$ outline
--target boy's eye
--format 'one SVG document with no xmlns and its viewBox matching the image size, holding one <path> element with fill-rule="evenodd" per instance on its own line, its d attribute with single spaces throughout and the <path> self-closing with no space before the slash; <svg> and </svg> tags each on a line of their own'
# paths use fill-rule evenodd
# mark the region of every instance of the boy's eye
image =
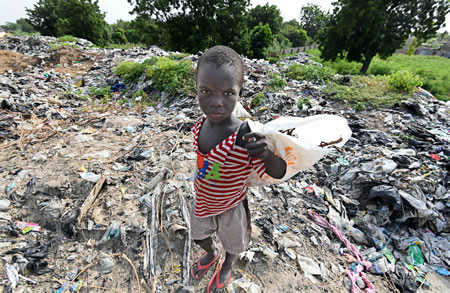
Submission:
<svg viewBox="0 0 450 293">
<path fill-rule="evenodd" d="M 199 93 L 203 94 L 207 94 L 210 92 L 207 90 L 203 89 L 199 91 L 201 92 Z"/>
<path fill-rule="evenodd" d="M 235 94 L 232 92 L 225 92 L 224 94 L 227 96 L 231 96 Z"/>
</svg>

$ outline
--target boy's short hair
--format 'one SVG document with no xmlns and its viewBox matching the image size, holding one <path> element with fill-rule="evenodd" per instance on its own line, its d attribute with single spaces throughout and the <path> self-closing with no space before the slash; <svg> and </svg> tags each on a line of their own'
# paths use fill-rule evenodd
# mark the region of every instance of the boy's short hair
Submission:
<svg viewBox="0 0 450 293">
<path fill-rule="evenodd" d="M 238 53 L 232 49 L 226 46 L 219 45 L 213 47 L 209 49 L 201 56 L 198 61 L 196 71 L 196 78 L 197 78 L 200 66 L 204 64 L 204 63 L 208 64 L 209 63 L 214 64 L 218 67 L 227 64 L 232 66 L 236 68 L 236 74 L 238 74 L 238 79 L 239 85 L 242 89 L 244 78 L 244 65 Z"/>
</svg>

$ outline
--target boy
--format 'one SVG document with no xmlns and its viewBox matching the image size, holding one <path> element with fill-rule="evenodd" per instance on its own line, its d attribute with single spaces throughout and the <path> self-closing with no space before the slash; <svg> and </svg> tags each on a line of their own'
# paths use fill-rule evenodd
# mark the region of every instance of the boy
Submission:
<svg viewBox="0 0 450 293">
<path fill-rule="evenodd" d="M 252 133 L 247 124 L 238 119 L 233 112 L 243 84 L 244 76 L 244 65 L 238 54 L 230 48 L 223 46 L 216 46 L 206 51 L 199 59 L 196 72 L 197 92 L 200 108 L 206 117 L 193 126 L 194 140 L 194 149 L 197 154 L 197 172 L 194 184 L 196 193 L 195 204 L 191 217 L 191 233 L 195 243 L 205 250 L 199 260 L 195 262 L 191 270 L 192 277 L 197 280 L 202 278 L 219 257 L 219 252 L 210 236 L 216 232 L 226 252 L 226 257 L 208 284 L 207 292 L 226 292 L 226 287 L 230 280 L 232 266 L 235 256 L 246 249 L 250 238 L 250 215 L 245 197 L 247 190 L 246 180 L 254 169 L 260 177 L 266 173 L 274 178 L 282 178 L 286 171 L 286 163 L 268 150 L 264 136 L 258 133 Z"/>
</svg>

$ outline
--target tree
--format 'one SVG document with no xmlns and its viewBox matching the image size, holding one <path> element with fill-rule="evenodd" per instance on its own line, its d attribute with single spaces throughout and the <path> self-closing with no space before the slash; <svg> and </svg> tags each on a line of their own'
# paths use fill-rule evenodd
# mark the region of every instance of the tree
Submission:
<svg viewBox="0 0 450 293">
<path fill-rule="evenodd" d="M 257 58 L 264 58 L 264 49 L 268 47 L 272 44 L 273 40 L 273 36 L 269 25 L 268 24 L 262 25 L 264 24 L 260 23 L 255 27 L 254 27 L 250 34 L 251 36 L 251 49 L 253 53 L 252 57 Z"/>
<path fill-rule="evenodd" d="M 363 62 L 360 73 L 366 73 L 373 58 L 377 54 L 382 58 L 386 58 L 392 55 L 396 49 L 401 48 L 411 34 L 420 40 L 430 39 L 445 22 L 445 16 L 450 10 L 450 6 L 447 0 L 401 0 L 377 1 L 339 0 L 333 4 L 335 8 L 326 31 L 320 37 L 321 57 L 326 60 L 335 60 L 339 57 L 344 57 L 350 61 Z"/>
<path fill-rule="evenodd" d="M 116 23 L 110 25 L 112 33 L 112 41 L 115 43 L 123 43 L 126 37 L 127 42 L 136 44 L 141 43 L 147 45 L 152 45 L 157 44 L 159 37 L 159 28 L 156 20 L 147 18 L 137 18 L 131 21 L 118 20 Z"/>
<path fill-rule="evenodd" d="M 110 38 L 109 26 L 104 19 L 105 14 L 101 12 L 98 4 L 98 0 L 39 0 L 32 9 L 26 9 L 30 22 L 34 28 L 43 35 L 56 36 L 71 35 L 89 40 L 100 45 L 104 45 L 108 43 Z"/>
<path fill-rule="evenodd" d="M 220 43 L 231 47 L 240 53 L 246 54 L 249 48 L 249 42 L 248 33 L 245 28 L 246 26 L 246 12 L 249 5 L 249 0 L 164 0 L 127 0 L 133 7 L 132 13 L 137 15 L 138 18 L 156 19 L 161 30 L 161 38 L 160 40 L 167 49 L 194 53 Z"/>
<path fill-rule="evenodd" d="M 276 5 L 270 5 L 267 3 L 263 6 L 259 5 L 249 10 L 248 21 L 248 27 L 251 29 L 258 25 L 260 23 L 264 24 L 268 23 L 272 33 L 274 35 L 279 33 L 281 29 L 283 20 L 281 13 L 279 9 Z"/>
<path fill-rule="evenodd" d="M 111 38 L 113 43 L 118 44 L 127 44 L 128 42 L 128 40 L 125 33 L 124 29 L 123 29 L 119 27 L 113 31 L 112 36 Z"/>
<path fill-rule="evenodd" d="M 319 5 L 309 3 L 301 8 L 300 17 L 300 23 L 301 27 L 305 30 L 310 38 L 315 39 L 320 29 L 325 26 L 328 20 L 328 15 L 322 11 Z"/>
<path fill-rule="evenodd" d="M 34 30 L 33 26 L 29 23 L 27 19 L 23 18 L 19 18 L 21 19 L 17 19 L 15 23 L 11 22 L 6 22 L 6 24 L 1 26 L 0 27 L 1 28 L 10 31 L 22 32 L 27 33 L 36 33 L 36 30 Z"/>
<path fill-rule="evenodd" d="M 295 20 L 290 20 L 292 21 L 285 22 L 283 23 L 281 33 L 284 36 L 291 42 L 293 47 L 300 47 L 305 46 L 308 40 L 307 32 L 303 29 L 300 27 L 299 23 Z"/>
</svg>

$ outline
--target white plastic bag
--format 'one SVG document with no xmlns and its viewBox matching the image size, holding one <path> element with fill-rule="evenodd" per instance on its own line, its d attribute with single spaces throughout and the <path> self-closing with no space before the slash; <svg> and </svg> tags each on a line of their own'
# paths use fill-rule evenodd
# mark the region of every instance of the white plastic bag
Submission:
<svg viewBox="0 0 450 293">
<path fill-rule="evenodd" d="M 257 186 L 280 183 L 287 180 L 302 170 L 309 168 L 334 149 L 333 146 L 341 147 L 348 141 L 352 133 L 347 123 L 347 120 L 341 117 L 333 115 L 317 115 L 303 118 L 299 117 L 281 117 L 265 124 L 248 120 L 249 126 L 252 132 L 258 132 L 264 135 L 268 144 L 268 148 L 287 163 L 287 168 L 285 176 L 281 179 L 275 179 L 266 174 L 261 179 L 254 171 L 250 176 L 248 180 L 248 186 Z M 288 131 L 289 134 L 280 132 L 280 130 L 284 132 Z"/>
</svg>

